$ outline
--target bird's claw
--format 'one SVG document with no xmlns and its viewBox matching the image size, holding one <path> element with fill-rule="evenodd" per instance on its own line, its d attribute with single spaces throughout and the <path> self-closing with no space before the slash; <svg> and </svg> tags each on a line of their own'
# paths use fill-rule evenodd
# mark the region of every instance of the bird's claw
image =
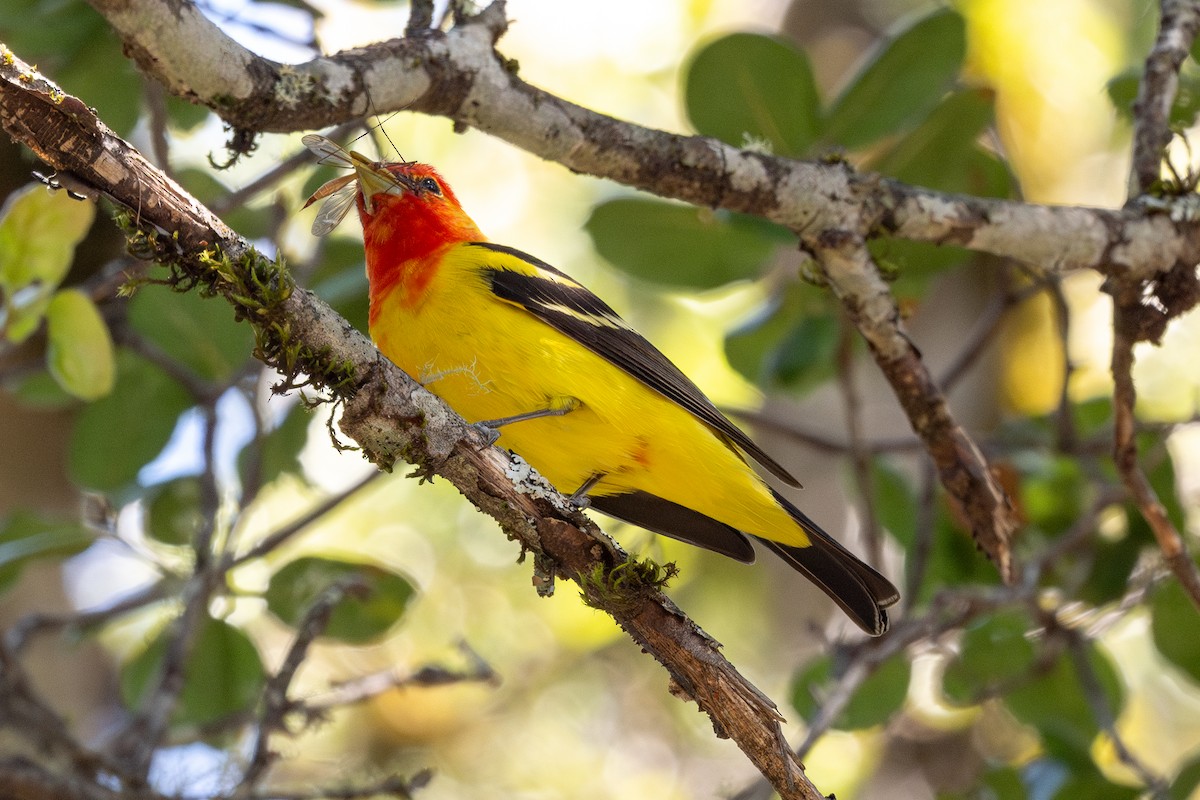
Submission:
<svg viewBox="0 0 1200 800">
<path fill-rule="evenodd" d="M 485 439 L 485 446 L 490 446 L 494 445 L 501 435 L 499 430 L 490 426 L 485 423 L 471 423 L 471 427 L 479 433 Z"/>
</svg>

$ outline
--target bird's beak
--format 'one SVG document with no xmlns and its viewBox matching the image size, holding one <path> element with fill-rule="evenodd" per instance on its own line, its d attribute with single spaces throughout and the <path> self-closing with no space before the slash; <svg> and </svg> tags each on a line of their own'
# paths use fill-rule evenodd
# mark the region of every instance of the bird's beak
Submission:
<svg viewBox="0 0 1200 800">
<path fill-rule="evenodd" d="M 404 176 L 396 174 L 386 169 L 382 163 L 372 161 L 362 154 L 353 151 L 349 153 L 363 197 L 367 213 L 374 213 L 373 198 L 379 194 L 396 193 L 397 188 L 412 190 L 411 181 L 406 180 Z"/>
</svg>

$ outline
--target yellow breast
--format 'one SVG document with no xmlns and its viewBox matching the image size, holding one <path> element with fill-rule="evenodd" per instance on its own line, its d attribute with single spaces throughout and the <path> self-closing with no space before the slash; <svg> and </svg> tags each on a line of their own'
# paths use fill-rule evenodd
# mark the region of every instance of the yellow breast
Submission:
<svg viewBox="0 0 1200 800">
<path fill-rule="evenodd" d="M 591 351 L 519 307 L 495 297 L 468 248 L 450 248 L 424 284 L 419 298 L 397 286 L 373 298 L 371 335 L 383 353 L 471 422 L 494 420 L 578 401 L 578 407 L 565 415 L 528 420 L 503 426 L 498 444 L 519 454 L 564 493 L 572 493 L 595 475 L 605 476 L 589 492 L 599 497 L 639 489 L 680 504 L 745 531 L 790 544 L 805 545 L 808 537 L 776 503 L 763 483 L 744 461 L 694 416 Z"/>
</svg>

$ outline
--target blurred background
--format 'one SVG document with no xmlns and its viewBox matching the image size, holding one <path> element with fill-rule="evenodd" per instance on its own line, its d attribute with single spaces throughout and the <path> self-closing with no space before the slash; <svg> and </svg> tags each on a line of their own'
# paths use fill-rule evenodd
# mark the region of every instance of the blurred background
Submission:
<svg viewBox="0 0 1200 800">
<path fill-rule="evenodd" d="M 551 599 L 537 597 L 515 545 L 444 483 L 380 476 L 358 453 L 344 449 L 317 392 L 271 393 L 275 378 L 251 359 L 253 335 L 224 304 L 147 282 L 128 300 L 115 295 L 127 281 L 166 276 L 130 258 L 108 212 L 29 184 L 33 160 L 5 141 L 0 166 L 0 274 L 6 313 L 0 355 L 0 620 L 38 688 L 89 747 L 113 741 L 155 677 L 199 530 L 237 563 L 214 601 L 168 740 L 155 754 L 152 784 L 191 797 L 231 792 L 251 755 L 254 700 L 287 651 L 305 606 L 330 582 L 352 573 L 376 590 L 333 621 L 291 686 L 314 713 L 271 743 L 282 752 L 268 785 L 303 788 L 434 769 L 419 797 L 768 797 L 749 762 L 694 707 L 669 696 L 666 673 L 564 584 Z M 915 341 L 949 394 L 953 411 L 1005 475 L 1026 525 L 1017 550 L 1031 571 L 1021 591 L 1003 589 L 939 492 L 907 424 L 857 336 L 785 232 L 753 219 L 672 205 L 568 170 L 446 120 L 399 111 L 335 133 L 358 151 L 436 164 L 487 235 L 561 267 L 613 305 L 803 481 L 797 504 L 903 587 L 898 616 L 930 625 L 893 651 L 867 644 L 825 597 L 770 558 L 748 567 L 603 519 L 604 528 L 634 553 L 680 566 L 668 592 L 752 681 L 778 702 L 815 785 L 839 797 L 1088 797 L 1187 796 L 1200 776 L 1200 656 L 1197 617 L 1158 564 L 1146 526 L 1127 503 L 1109 464 L 1111 308 L 1095 274 L 1053 276 L 1041 268 L 901 242 L 873 242 Z M 1158 19 L 1145 0 L 964 0 L 949 6 L 904 0 L 675 0 L 593 3 L 509 0 L 510 29 L 498 46 L 526 81 L 589 109 L 665 131 L 697 132 L 799 158 L 838 157 L 934 189 L 1041 202 L 1119 207 L 1128 191 L 1129 104 Z M 367 310 L 359 227 L 351 218 L 327 241 L 311 237 L 304 198 L 335 173 L 304 154 L 297 135 L 267 135 L 227 169 L 222 121 L 138 76 L 100 15 L 78 0 L 10 0 L 0 12 L 0 40 L 85 102 L 264 252 L 284 257 L 297 276 L 363 329 Z M 1194 519 L 1198 484 L 1196 318 L 1173 323 L 1161 348 L 1138 349 L 1137 377 L 1146 468 L 1179 526 Z M 410 9 L 403 2 L 210 0 L 203 12 L 255 53 L 295 63 L 403 33 Z M 1189 61 L 1177 114 L 1181 132 L 1194 122 L 1196 79 Z M 828 720 L 819 715 L 839 685 L 853 698 Z M 1173 163 L 1185 179 L 1193 167 L 1183 133 Z M 966 603 L 972 610 L 950 624 L 944 616 Z M 11 730 L 0 751 L 24 747 Z"/>
</svg>

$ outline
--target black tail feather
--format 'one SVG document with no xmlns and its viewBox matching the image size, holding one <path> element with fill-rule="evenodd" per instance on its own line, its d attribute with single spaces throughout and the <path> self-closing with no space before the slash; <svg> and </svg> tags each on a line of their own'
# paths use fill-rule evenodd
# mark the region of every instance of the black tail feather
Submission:
<svg viewBox="0 0 1200 800">
<path fill-rule="evenodd" d="M 891 582 L 840 544 L 786 499 L 774 492 L 779 504 L 788 511 L 804 529 L 810 540 L 809 547 L 794 547 L 767 540 L 760 540 L 795 569 L 805 575 L 828 595 L 867 633 L 876 636 L 886 632 L 889 622 L 885 609 L 899 601 L 899 592 Z"/>
<path fill-rule="evenodd" d="M 648 493 L 639 491 L 617 495 L 590 497 L 590 507 L 609 515 L 654 532 L 704 548 L 745 563 L 753 563 L 755 556 L 753 546 L 742 532 L 695 511 Z"/>
<path fill-rule="evenodd" d="M 885 609 L 898 601 L 899 593 L 891 582 L 836 541 L 782 496 L 775 493 L 776 499 L 807 533 L 811 543 L 808 547 L 795 547 L 764 539 L 759 540 L 828 595 L 868 634 L 878 637 L 888 629 L 888 617 Z M 591 497 L 591 507 L 601 512 L 658 533 L 705 548 L 746 563 L 754 562 L 754 550 L 746 535 L 738 530 L 685 507 L 644 492 L 632 492 L 627 494 Z"/>
</svg>

